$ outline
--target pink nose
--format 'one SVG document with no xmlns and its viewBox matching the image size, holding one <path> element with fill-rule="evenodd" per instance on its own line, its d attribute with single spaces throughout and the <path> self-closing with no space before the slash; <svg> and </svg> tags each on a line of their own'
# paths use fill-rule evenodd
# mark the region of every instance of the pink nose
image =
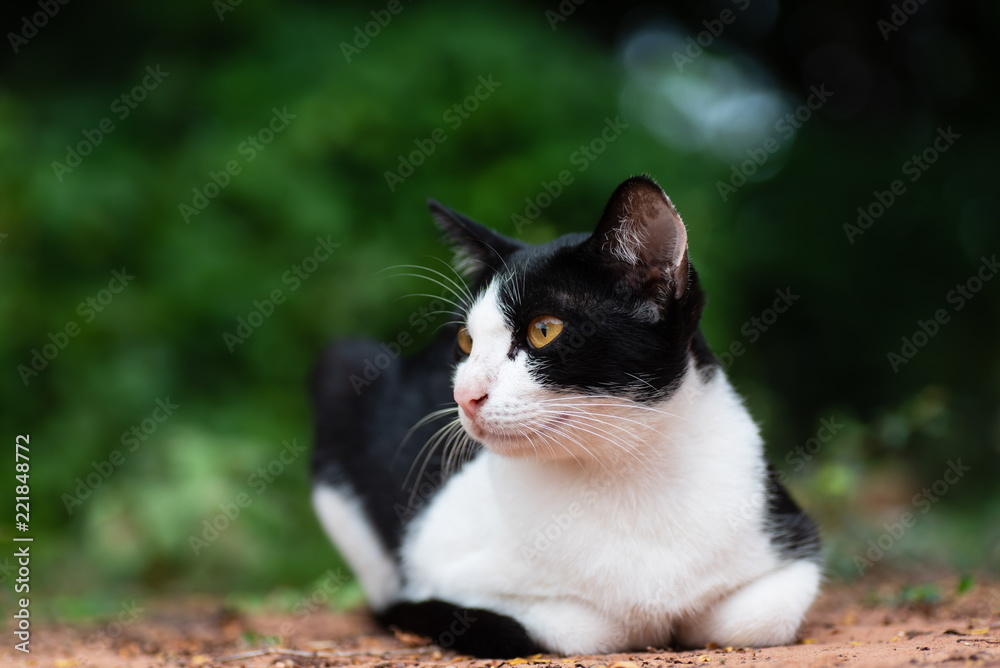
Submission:
<svg viewBox="0 0 1000 668">
<path fill-rule="evenodd" d="M 468 418 L 474 419 L 481 408 L 488 398 L 488 394 L 483 390 L 479 388 L 471 387 L 465 387 L 455 388 L 454 395 L 455 400 L 462 409 Z"/>
</svg>

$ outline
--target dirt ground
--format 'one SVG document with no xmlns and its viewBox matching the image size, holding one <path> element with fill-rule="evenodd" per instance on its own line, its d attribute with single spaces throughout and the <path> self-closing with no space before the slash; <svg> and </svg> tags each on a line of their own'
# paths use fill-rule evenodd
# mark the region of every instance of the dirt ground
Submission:
<svg viewBox="0 0 1000 668">
<path fill-rule="evenodd" d="M 0 664 L 63 668 L 163 666 L 167 667 L 276 668 L 335 666 L 372 666 L 376 668 L 430 667 L 447 665 L 474 668 L 518 666 L 559 666 L 563 668 L 658 668 L 662 666 L 713 664 L 741 665 L 761 663 L 773 668 L 784 666 L 971 666 L 1000 666 L 1000 582 L 961 582 L 957 577 L 916 578 L 897 575 L 864 580 L 849 585 L 830 583 L 813 609 L 796 645 L 763 649 L 713 648 L 681 652 L 652 647 L 643 652 L 597 656 L 562 656 L 536 655 L 507 661 L 470 659 L 438 648 L 415 636 L 382 633 L 363 612 L 340 614 L 321 609 L 282 613 L 244 614 L 228 610 L 212 599 L 170 601 L 145 609 L 137 619 L 120 626 L 114 619 L 74 625 L 51 623 L 33 629 L 30 656 L 14 650 L 10 633 L 0 653 Z"/>
</svg>

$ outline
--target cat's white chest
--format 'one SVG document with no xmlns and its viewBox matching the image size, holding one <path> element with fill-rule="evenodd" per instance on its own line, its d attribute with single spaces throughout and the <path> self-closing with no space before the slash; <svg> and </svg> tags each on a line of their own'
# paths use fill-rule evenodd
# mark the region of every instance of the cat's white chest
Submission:
<svg viewBox="0 0 1000 668">
<path fill-rule="evenodd" d="M 509 460 L 485 451 L 449 481 L 410 529 L 402 547 L 405 599 L 440 598 L 468 607 L 488 608 L 517 618 L 537 639 L 600 651 L 605 647 L 649 645 L 669 639 L 671 626 L 685 613 L 694 611 L 774 567 L 775 557 L 754 520 L 719 525 L 758 490 L 760 453 L 752 423 L 744 443 L 718 443 L 728 451 L 724 462 L 713 456 L 714 444 L 702 442 L 699 450 L 659 462 L 659 466 L 674 466 L 674 471 L 641 468 L 627 475 L 596 469 L 586 473 L 572 462 L 546 466 L 523 460 Z M 727 489 L 712 489 L 711 479 L 729 481 Z"/>
</svg>

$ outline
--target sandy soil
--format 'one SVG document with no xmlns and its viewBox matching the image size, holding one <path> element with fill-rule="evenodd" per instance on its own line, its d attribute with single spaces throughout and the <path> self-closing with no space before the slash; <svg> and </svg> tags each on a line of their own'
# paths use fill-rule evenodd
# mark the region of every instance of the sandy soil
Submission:
<svg viewBox="0 0 1000 668">
<path fill-rule="evenodd" d="M 878 581 L 869 579 L 849 585 L 830 584 L 811 613 L 796 645 L 763 649 L 713 648 L 683 652 L 652 648 L 644 652 L 598 656 L 533 656 L 507 661 L 476 660 L 437 648 L 414 636 L 382 633 L 363 612 L 337 614 L 324 609 L 286 613 L 243 614 L 225 609 L 212 599 L 169 601 L 144 610 L 139 618 L 120 627 L 114 619 L 73 625 L 49 623 L 33 630 L 30 656 L 14 650 L 10 632 L 0 653 L 0 665 L 52 666 L 60 668 L 119 666 L 126 668 L 149 666 L 224 668 L 355 666 L 398 668 L 453 665 L 470 668 L 528 665 L 573 668 L 658 668 L 662 666 L 713 664 L 785 666 L 969 666 L 1000 666 L 1000 583 L 978 582 L 962 594 L 957 591 L 958 578 L 936 577 L 929 589 L 927 578 L 880 577 Z"/>
</svg>

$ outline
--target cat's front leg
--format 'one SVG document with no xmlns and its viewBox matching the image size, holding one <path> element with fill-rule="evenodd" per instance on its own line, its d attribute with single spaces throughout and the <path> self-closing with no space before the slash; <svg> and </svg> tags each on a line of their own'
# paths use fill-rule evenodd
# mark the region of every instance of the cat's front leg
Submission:
<svg viewBox="0 0 1000 668">
<path fill-rule="evenodd" d="M 677 642 L 684 647 L 704 647 L 711 642 L 721 646 L 756 647 L 790 644 L 795 641 L 796 634 L 819 589 L 822 571 L 817 563 L 807 560 L 797 560 L 752 582 L 726 597 L 705 611 L 681 623 L 678 628 Z"/>
<path fill-rule="evenodd" d="M 578 600 L 566 598 L 537 600 L 525 603 L 515 614 L 538 645 L 550 652 L 563 655 L 584 654 L 599 654 L 621 651 L 625 643 L 626 630 L 590 605 Z"/>
</svg>

